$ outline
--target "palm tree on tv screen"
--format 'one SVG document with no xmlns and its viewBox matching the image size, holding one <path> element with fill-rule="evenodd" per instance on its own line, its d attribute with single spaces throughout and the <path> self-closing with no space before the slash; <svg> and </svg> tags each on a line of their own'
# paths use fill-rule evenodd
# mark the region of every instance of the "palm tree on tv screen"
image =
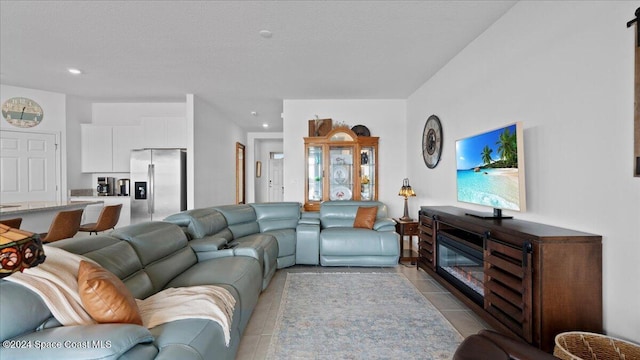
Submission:
<svg viewBox="0 0 640 360">
<path fill-rule="evenodd" d="M 494 151 L 487 145 L 485 145 L 485 146 L 483 149 L 481 154 L 483 163 L 486 164 L 490 164 L 492 160 L 491 155 L 491 153 Z"/>
<path fill-rule="evenodd" d="M 498 146 L 498 153 L 505 162 L 506 167 L 517 167 L 517 143 L 516 134 L 511 134 L 507 127 L 502 134 L 501 132 L 499 139 L 496 143 Z"/>
</svg>

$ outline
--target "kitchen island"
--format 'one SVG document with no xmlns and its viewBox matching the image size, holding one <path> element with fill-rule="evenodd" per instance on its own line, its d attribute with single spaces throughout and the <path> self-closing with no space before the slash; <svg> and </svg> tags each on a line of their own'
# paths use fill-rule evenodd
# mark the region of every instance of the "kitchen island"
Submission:
<svg viewBox="0 0 640 360">
<path fill-rule="evenodd" d="M 35 201 L 8 203 L 0 204 L 0 220 L 21 217 L 23 220 L 20 228 L 26 231 L 37 233 L 42 233 L 47 232 L 53 219 L 58 212 L 71 210 L 82 209 L 89 205 L 99 204 L 103 201 L 93 200 L 95 201 Z"/>
</svg>

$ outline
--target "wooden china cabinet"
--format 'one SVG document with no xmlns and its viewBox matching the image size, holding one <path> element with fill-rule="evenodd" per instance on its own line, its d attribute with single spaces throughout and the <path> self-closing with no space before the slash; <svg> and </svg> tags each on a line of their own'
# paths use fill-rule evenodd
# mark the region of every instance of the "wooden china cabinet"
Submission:
<svg viewBox="0 0 640 360">
<path fill-rule="evenodd" d="M 347 127 L 334 129 L 323 137 L 304 137 L 305 146 L 306 172 L 305 181 L 305 199 L 304 210 L 309 211 L 319 211 L 321 202 L 328 200 L 350 200 L 373 201 L 378 199 L 378 137 L 358 136 Z"/>
</svg>

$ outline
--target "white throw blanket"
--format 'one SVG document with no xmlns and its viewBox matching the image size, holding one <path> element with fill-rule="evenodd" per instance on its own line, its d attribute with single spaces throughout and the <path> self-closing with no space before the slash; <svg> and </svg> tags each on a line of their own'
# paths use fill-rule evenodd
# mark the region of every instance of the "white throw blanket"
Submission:
<svg viewBox="0 0 640 360">
<path fill-rule="evenodd" d="M 5 279 L 25 286 L 41 296 L 55 318 L 63 325 L 87 325 L 96 323 L 85 310 L 80 299 L 77 282 L 77 276 L 80 260 L 96 263 L 89 259 L 52 246 L 44 245 L 45 253 L 47 257 L 45 262 L 36 267 L 25 269 L 24 273 L 15 273 Z M 228 290 L 214 285 L 197 286 L 165 289 L 143 300 L 136 299 L 144 325 L 148 328 L 152 328 L 161 324 L 177 320 L 191 318 L 203 318 L 217 322 L 223 329 L 225 336 L 225 343 L 228 347 L 230 340 L 230 329 L 235 300 Z"/>
</svg>

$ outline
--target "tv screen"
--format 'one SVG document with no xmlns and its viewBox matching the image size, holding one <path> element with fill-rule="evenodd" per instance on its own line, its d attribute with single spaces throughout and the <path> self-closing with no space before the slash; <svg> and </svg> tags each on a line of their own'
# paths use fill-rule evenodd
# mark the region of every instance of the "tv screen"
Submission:
<svg viewBox="0 0 640 360">
<path fill-rule="evenodd" d="M 501 217 L 501 210 L 525 211 L 525 190 L 523 133 L 521 123 L 517 122 L 513 124 L 456 141 L 457 175 L 457 201 L 487 206 L 494 208 L 493 215 L 488 215 L 469 213 L 469 215 L 476 215 L 482 217 Z"/>
</svg>

